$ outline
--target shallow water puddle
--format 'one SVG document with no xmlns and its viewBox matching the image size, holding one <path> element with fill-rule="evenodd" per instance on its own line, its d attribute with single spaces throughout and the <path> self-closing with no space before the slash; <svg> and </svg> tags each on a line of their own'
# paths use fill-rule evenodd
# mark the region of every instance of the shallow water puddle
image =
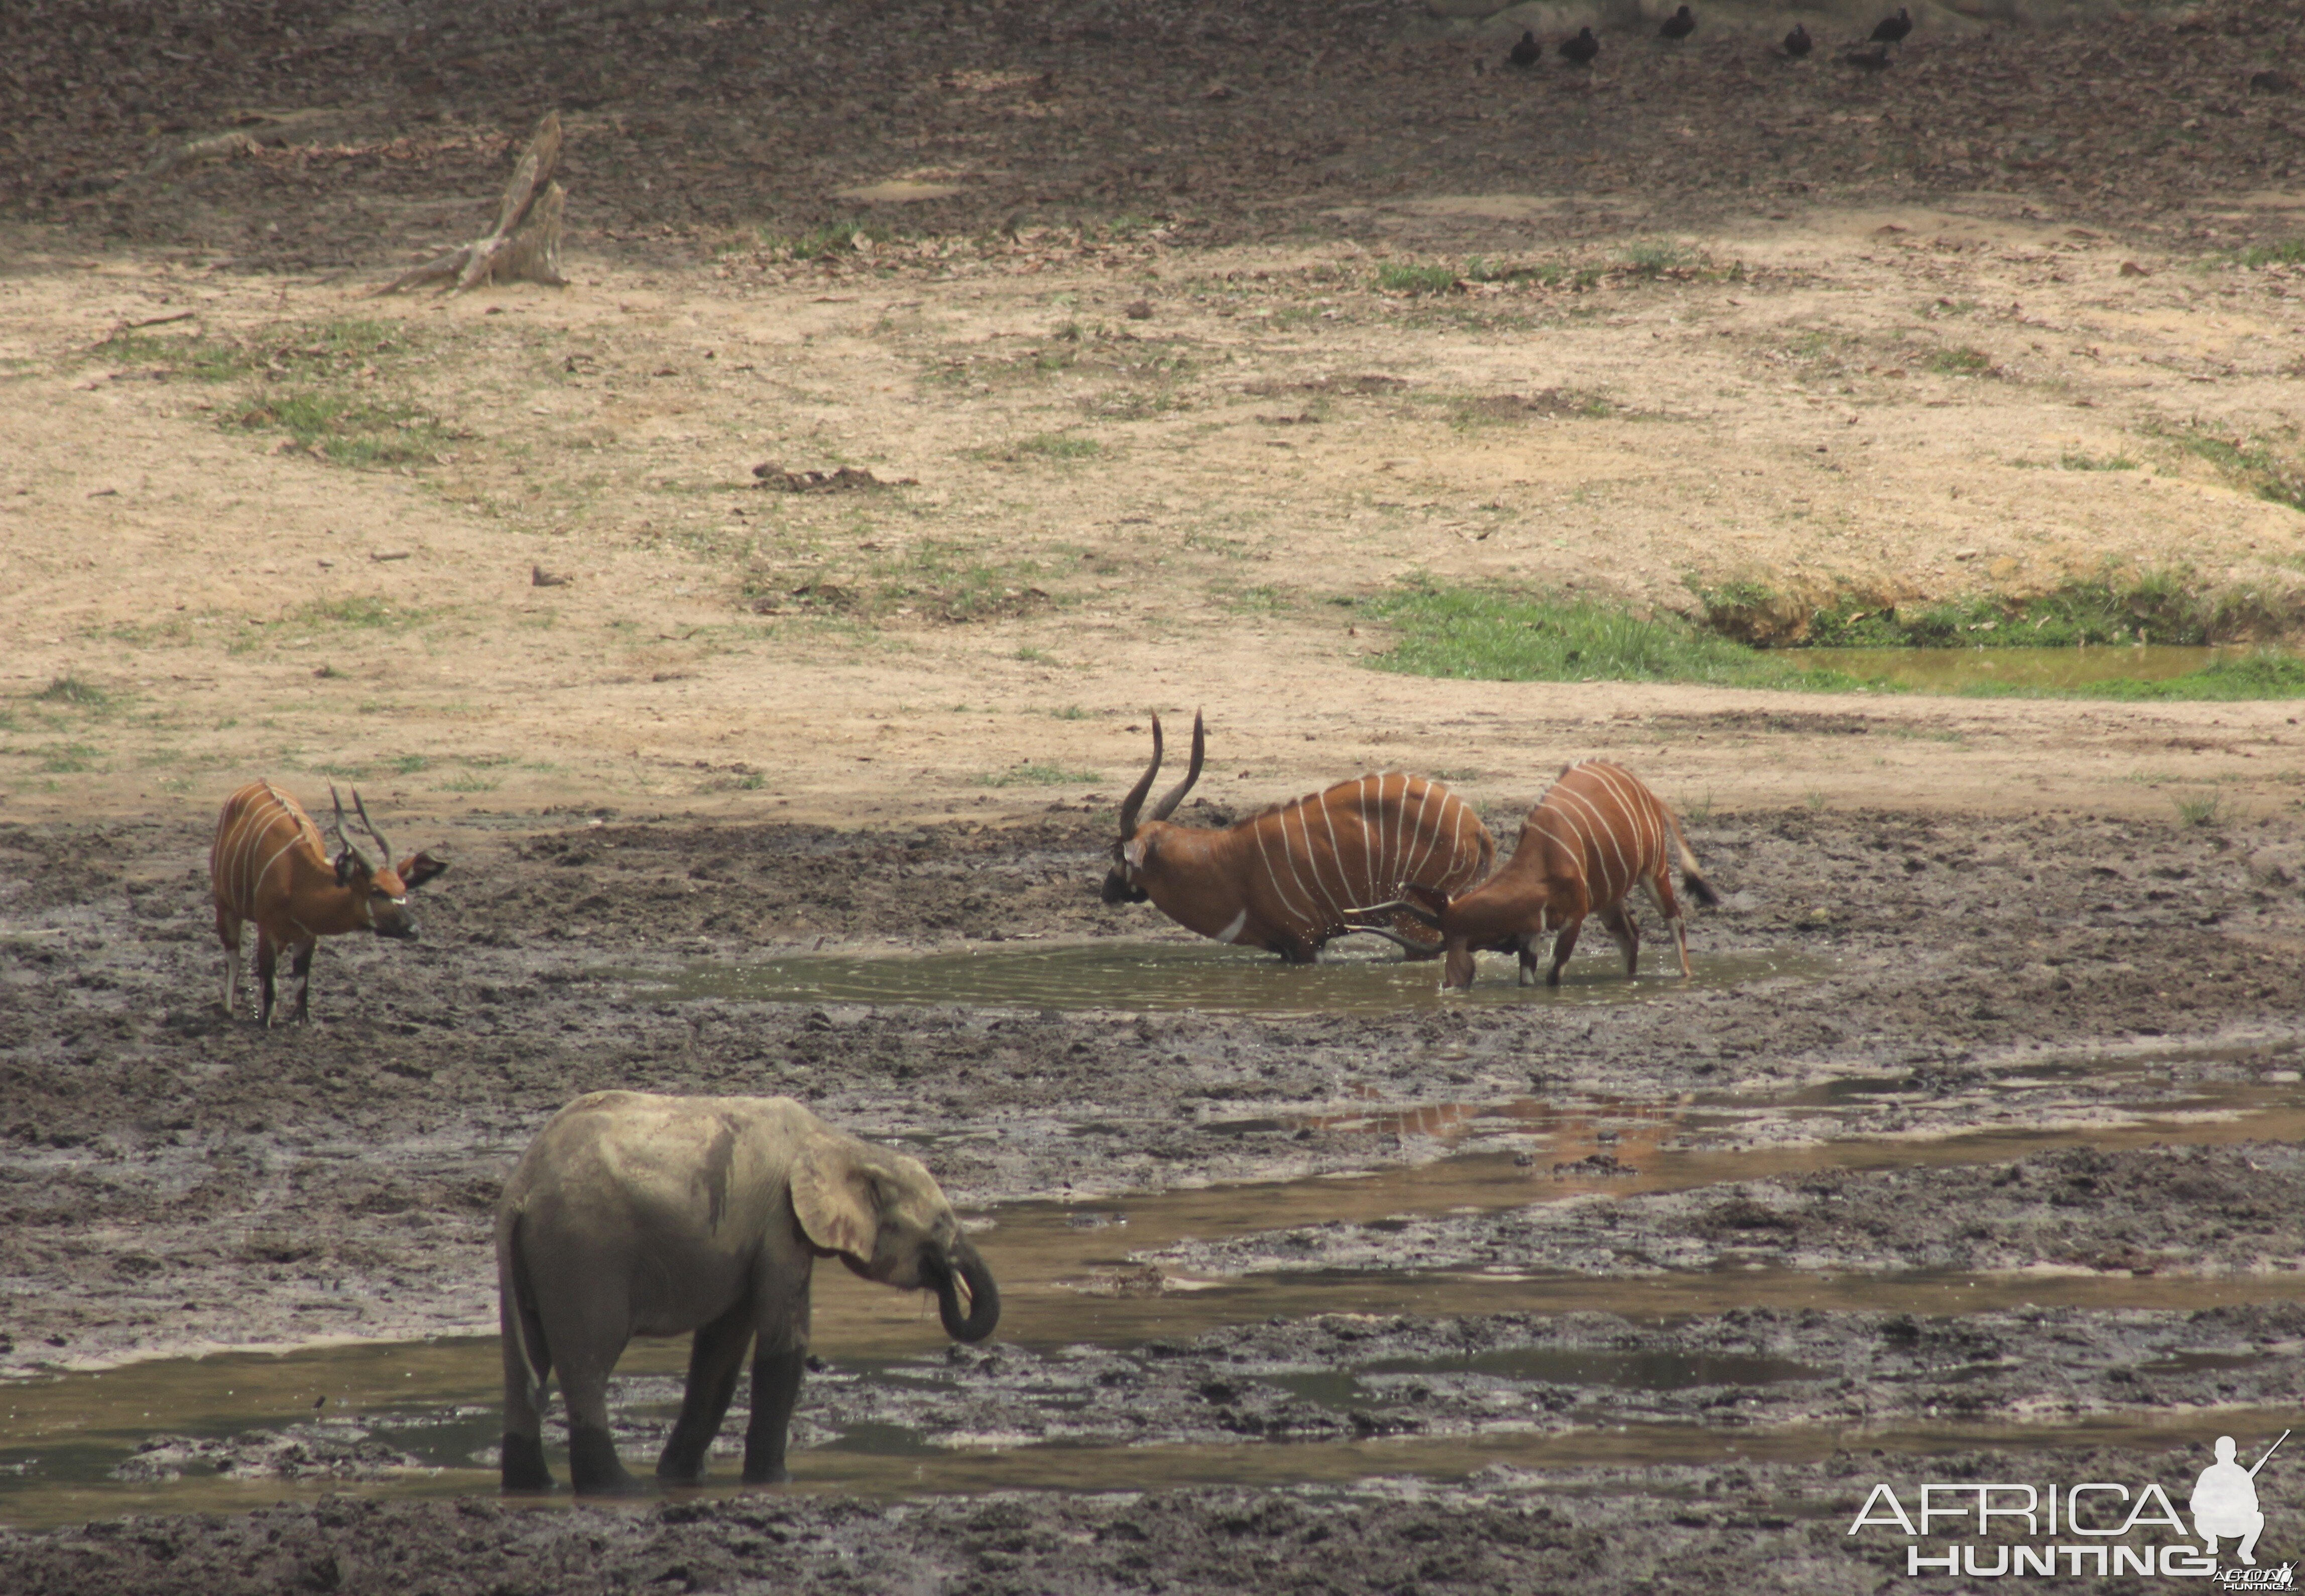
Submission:
<svg viewBox="0 0 2305 1596">
<path fill-rule="evenodd" d="M 1428 1124 L 1440 1134 L 1488 1115 L 1548 1148 L 1542 1159 L 1480 1152 L 1360 1175 L 1185 1191 L 1096 1203 L 1018 1202 L 992 1211 L 977 1233 L 1004 1286 L 1003 1339 L 1039 1350 L 1188 1340 L 1216 1326 L 1325 1313 L 1610 1312 L 1646 1320 L 1759 1306 L 1951 1314 L 2020 1306 L 2200 1308 L 2305 1296 L 2297 1276 L 2193 1277 L 2084 1273 L 1823 1275 L 1753 1267 L 1629 1278 L 1519 1272 L 1385 1270 L 1284 1273 L 1202 1281 L 1168 1279 L 1129 1257 L 1178 1243 L 1334 1221 L 1383 1225 L 1400 1217 L 1504 1210 L 1583 1193 L 1656 1192 L 1826 1168 L 1941 1166 L 2004 1159 L 2057 1147 L 2202 1143 L 2305 1137 L 2294 1087 L 2224 1083 L 2191 1088 L 2163 1111 L 2077 1128 L 1998 1127 L 1925 1139 L 1848 1138 L 1735 1150 L 1669 1146 L 1695 1117 L 1731 1124 L 1739 1116 L 1727 1102 L 1464 1105 L 1459 1120 L 1425 1120 L 1440 1107 L 1375 1105 L 1355 1111 L 1370 1128 Z M 449 1471 L 339 1486 L 369 1493 L 487 1490 L 489 1475 L 464 1464 L 499 1431 L 500 1363 L 492 1336 L 152 1362 L 0 1388 L 0 1521 L 38 1524 L 140 1510 L 233 1507 L 330 1488 L 327 1480 L 237 1481 L 195 1471 L 166 1484 L 111 1476 L 150 1435 L 218 1437 L 310 1425 L 325 1440 L 333 1418 L 353 1415 L 374 1440 Z M 805 1454 L 807 1486 L 888 1494 L 1031 1484 L 1132 1487 L 1222 1480 L 1322 1480 L 1392 1471 L 1459 1474 L 1493 1462 L 1660 1461 L 1765 1455 L 1739 1447 L 1826 1447 L 1848 1444 L 1848 1432 L 1769 1439 L 1693 1426 L 1649 1425 L 1626 1430 L 1463 1441 L 1382 1441 L 1203 1447 L 1046 1445 L 955 1456 L 909 1430 L 865 1425 Z M 946 1345 L 927 1297 L 906 1298 L 827 1269 L 817 1282 L 816 1346 L 842 1371 L 886 1381 L 906 1378 L 889 1362 L 938 1354 Z M 1505 1377 L 1600 1388 L 1799 1378 L 1792 1364 L 1538 1350 L 1494 1354 Z M 685 1365 L 683 1341 L 636 1344 L 620 1373 L 676 1376 Z M 1870 1445 L 1955 1446 L 1986 1432 L 1946 1429 Z M 2041 1429 L 2037 1444 L 2066 1444 L 2097 1433 L 2082 1426 Z M 1300 1377 L 1345 1390 L 1370 1367 Z"/>
<path fill-rule="evenodd" d="M 1876 1425 L 1845 1422 L 1767 1427 L 1646 1422 L 1559 1430 L 1532 1420 L 1526 1431 L 1492 1430 L 1477 1437 L 1390 1438 L 1281 1443 L 942 1447 L 887 1426 L 794 1454 L 795 1481 L 774 1490 L 888 1498 L 1006 1490 L 1143 1490 L 1206 1485 L 1348 1484 L 1378 1476 L 1457 1481 L 1499 1464 L 1527 1469 L 1813 1461 L 1856 1447 L 1911 1458 L 1988 1447 L 2013 1452 L 2102 1446 L 2201 1452 L 2220 1434 L 2271 1434 L 2294 1419 L 2293 1411 L 2224 1408 L 2148 1414 L 2097 1415 L 2055 1426 L 1921 1421 Z M 191 1478 L 164 1487 L 62 1482 L 0 1498 L 0 1517 L 21 1528 L 40 1528 L 133 1513 L 243 1512 L 264 1504 L 349 1489 L 378 1498 L 497 1494 L 494 1471 L 468 1465 L 416 1469 L 360 1483 Z M 736 1481 L 734 1460 L 715 1456 L 715 1481 L 700 1489 L 650 1493 L 627 1503 L 593 1504 L 642 1511 L 657 1496 L 713 1499 L 752 1493 Z M 576 1505 L 565 1488 L 552 1498 L 529 1499 L 537 1511 Z M 438 1436 L 453 1447 L 469 1438 Z"/>
<path fill-rule="evenodd" d="M 892 1005 L 954 1005 L 1045 1010 L 1201 1011 L 1259 1015 L 1373 1014 L 1422 1009 L 1531 1002 L 1593 1005 L 1654 1001 L 1688 989 L 1741 987 L 1769 980 L 1817 980 L 1836 968 L 1833 959 L 1787 952 L 1691 954 L 1694 980 L 1683 980 L 1654 942 L 1644 948 L 1643 974 L 1626 981 L 1613 948 L 1604 938 L 1566 972 L 1560 989 L 1516 986 L 1509 960 L 1490 958 L 1471 993 L 1442 997 L 1437 962 L 1407 963 L 1391 947 L 1365 938 L 1332 946 L 1318 965 L 1288 966 L 1270 954 L 1215 944 L 1120 939 L 1087 943 L 1001 945 L 936 954 L 805 955 L 753 964 L 698 963 L 672 977 L 603 970 L 597 977 L 630 982 L 636 995 L 652 998 Z"/>
</svg>

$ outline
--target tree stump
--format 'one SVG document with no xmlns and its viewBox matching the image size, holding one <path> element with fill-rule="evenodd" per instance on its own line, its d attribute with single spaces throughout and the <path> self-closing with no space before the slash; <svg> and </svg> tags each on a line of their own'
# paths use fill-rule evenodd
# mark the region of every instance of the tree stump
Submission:
<svg viewBox="0 0 2305 1596">
<path fill-rule="evenodd" d="M 506 190 L 497 223 L 489 234 L 412 269 L 376 291 L 380 295 L 426 284 L 453 280 L 453 292 L 462 293 L 486 284 L 526 280 L 553 286 L 566 286 L 558 261 L 566 195 L 552 175 L 562 146 L 562 130 L 557 111 L 546 113 L 520 157 Z"/>
</svg>

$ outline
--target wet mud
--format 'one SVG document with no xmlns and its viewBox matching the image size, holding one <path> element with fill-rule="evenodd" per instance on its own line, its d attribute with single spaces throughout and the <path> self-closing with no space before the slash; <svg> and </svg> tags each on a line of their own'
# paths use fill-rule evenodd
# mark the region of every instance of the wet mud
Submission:
<svg viewBox="0 0 2305 1596">
<path fill-rule="evenodd" d="M 1405 1218 L 1297 1227 L 1139 1254 L 1148 1266 L 1199 1276 L 1386 1267 L 1408 1255 L 1428 1269 L 1541 1270 L 1615 1277 L 1740 1268 L 1776 1268 L 1815 1272 L 2077 1270 L 2137 1275 L 2294 1275 L 2305 1268 L 2304 1158 L 2294 1141 L 2113 1151 L 2081 1146 L 1980 1167 L 1923 1167 L 1885 1170 L 1816 1169 L 1794 1176 L 1620 1198 L 1597 1194 L 1482 1215 Z M 1916 1211 L 1937 1216 L 1935 1226 L 1915 1224 Z"/>
<path fill-rule="evenodd" d="M 1782 1589 L 1870 1588 L 1892 1570 L 1889 1546 L 1844 1541 L 1876 1432 L 1903 1468 L 1984 1468 L 2019 1426 L 2029 1469 L 2173 1481 L 2216 1433 L 2294 1399 L 2305 1215 L 2296 1185 L 2305 921 L 2288 819 L 2190 828 L 2077 817 L 2011 822 L 1827 811 L 1711 817 L 1690 830 L 1726 902 L 1693 921 L 1695 949 L 1798 970 L 1603 1005 L 1503 1001 L 1316 1015 L 929 1003 L 772 1002 L 683 991 L 684 972 L 817 955 L 995 953 L 1015 943 L 1194 945 L 1152 913 L 1096 902 L 1106 837 L 1061 810 L 1036 826 L 858 834 L 568 816 L 469 824 L 413 946 L 328 944 L 317 962 L 312 1027 L 267 1035 L 221 1016 L 199 830 L 160 824 L 0 828 L 0 1365 L 23 1400 L 123 1358 L 492 1330 L 489 1210 L 508 1165 L 555 1106 L 594 1087 L 795 1094 L 845 1127 L 919 1150 L 972 1221 L 1013 1305 L 990 1350 L 947 1350 L 905 1298 L 873 1312 L 828 1299 L 795 1437 L 823 1493 L 529 1514 L 484 1500 L 230 1500 L 225 1516 L 0 1532 L 0 1580 L 19 1590 L 173 1589 L 378 1588 L 421 1549 L 451 1589 L 720 1588 L 748 1566 L 795 1589 L 874 1588 L 873 1568 L 955 1588 L 1545 1589 L 1654 1576 L 1680 1558 Z M 87 1485 L 156 1512 L 195 1481 L 484 1493 L 494 1419 L 484 1341 L 430 1343 L 484 1370 L 425 1413 L 259 1405 L 218 1425 L 123 1419 Z M 676 1348 L 630 1359 L 617 1411 L 628 1457 L 642 1461 L 669 1418 Z M 0 1522 L 39 1484 L 22 1437 L 1 1447 Z M 945 1498 L 1003 1483 L 1113 1490 Z M 1610 979 L 1605 944 L 1576 968 Z"/>
</svg>

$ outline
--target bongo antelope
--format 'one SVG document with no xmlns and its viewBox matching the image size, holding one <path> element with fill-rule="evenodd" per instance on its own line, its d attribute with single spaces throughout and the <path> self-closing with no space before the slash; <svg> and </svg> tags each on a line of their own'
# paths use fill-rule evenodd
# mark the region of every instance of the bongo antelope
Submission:
<svg viewBox="0 0 2305 1596">
<path fill-rule="evenodd" d="M 378 852 L 373 859 L 351 837 L 336 789 L 334 831 L 342 847 L 332 863 L 325 852 L 321 831 L 292 796 L 260 779 L 231 794 L 220 813 L 210 860 L 217 931 L 227 955 L 222 998 L 226 1014 L 233 1013 L 240 987 L 242 927 L 251 921 L 257 926 L 256 966 L 260 986 L 259 1023 L 268 1027 L 275 1006 L 275 969 L 282 950 L 289 951 L 299 988 L 293 1022 L 309 1019 L 310 966 L 319 938 L 366 930 L 395 939 L 416 939 L 418 924 L 407 907 L 407 894 L 446 870 L 447 862 L 423 851 L 393 867 L 388 845 L 374 827 L 355 788 L 355 811 Z"/>
<path fill-rule="evenodd" d="M 1637 972 L 1638 929 L 1624 901 L 1636 885 L 1645 887 L 1673 933 L 1684 977 L 1690 975 L 1683 920 L 1669 879 L 1670 866 L 1678 862 L 1686 889 L 1701 905 L 1717 904 L 1719 896 L 1704 878 L 1671 811 L 1630 772 L 1610 761 L 1588 760 L 1569 765 L 1526 819 L 1515 853 L 1493 878 L 1460 897 L 1435 880 L 1410 884 L 1402 901 L 1374 905 L 1368 913 L 1408 913 L 1441 932 L 1444 939 L 1443 989 L 1470 988 L 1477 950 L 1517 950 L 1521 985 L 1535 976 L 1537 942 L 1546 932 L 1558 932 L 1545 983 L 1556 987 L 1586 916 L 1597 914 L 1623 953 L 1628 978 Z"/>
<path fill-rule="evenodd" d="M 1202 772 L 1205 749 L 1204 724 L 1196 713 L 1188 772 L 1140 821 L 1139 815 L 1162 760 L 1159 717 L 1152 717 L 1152 760 L 1122 803 L 1113 862 L 1101 892 L 1106 904 L 1150 901 L 1178 923 L 1215 940 L 1269 949 L 1292 964 L 1314 963 L 1321 946 L 1335 937 L 1360 930 L 1393 939 L 1412 959 L 1436 956 L 1442 947 L 1413 916 L 1398 914 L 1392 928 L 1349 923 L 1347 906 L 1402 893 L 1415 880 L 1459 891 L 1482 879 L 1494 859 L 1494 839 L 1467 805 L 1440 784 L 1399 772 L 1367 775 L 1260 811 L 1223 830 L 1187 828 L 1168 820 Z"/>
</svg>

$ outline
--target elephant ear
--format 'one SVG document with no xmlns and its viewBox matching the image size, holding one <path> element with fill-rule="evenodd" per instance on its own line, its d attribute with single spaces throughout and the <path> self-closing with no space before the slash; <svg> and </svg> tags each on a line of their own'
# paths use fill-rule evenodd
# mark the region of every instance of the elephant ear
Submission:
<svg viewBox="0 0 2305 1596">
<path fill-rule="evenodd" d="M 865 1261 L 872 1256 L 880 1226 L 873 1183 L 857 1157 L 861 1147 L 845 1138 L 819 1134 L 808 1138 L 793 1168 L 789 1185 L 795 1215 L 805 1237 L 819 1249 Z"/>
</svg>

